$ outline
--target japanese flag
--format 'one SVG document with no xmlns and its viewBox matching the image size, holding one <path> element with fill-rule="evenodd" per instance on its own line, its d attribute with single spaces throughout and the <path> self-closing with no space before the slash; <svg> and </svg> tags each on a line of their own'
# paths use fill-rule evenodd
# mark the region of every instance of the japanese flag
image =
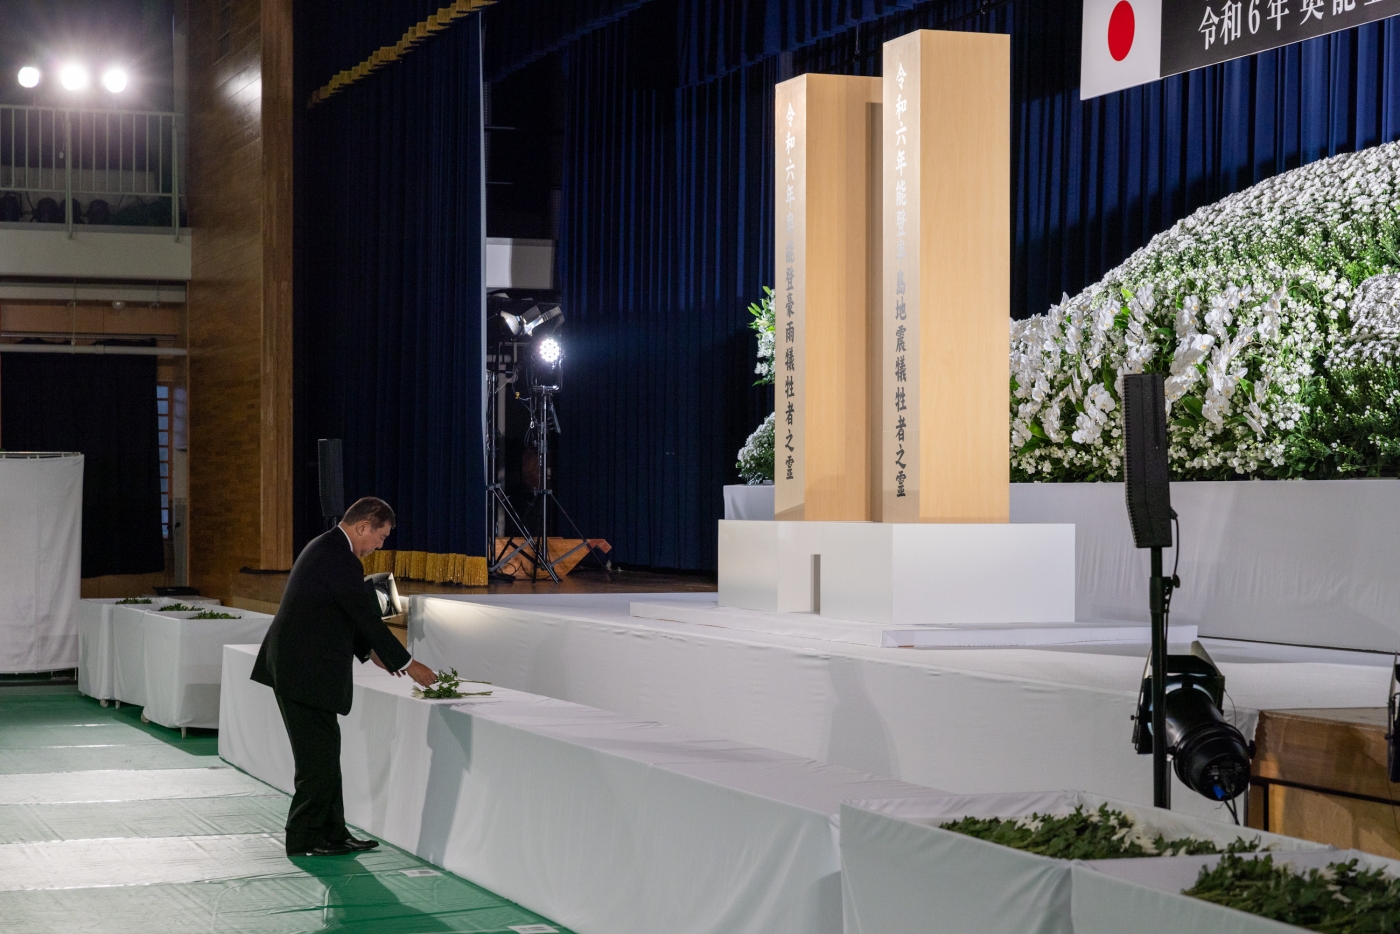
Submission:
<svg viewBox="0 0 1400 934">
<path fill-rule="evenodd" d="M 1156 80 L 1160 77 L 1161 34 L 1161 0 L 1083 0 L 1083 18 L 1081 56 L 1081 100 Z"/>
</svg>

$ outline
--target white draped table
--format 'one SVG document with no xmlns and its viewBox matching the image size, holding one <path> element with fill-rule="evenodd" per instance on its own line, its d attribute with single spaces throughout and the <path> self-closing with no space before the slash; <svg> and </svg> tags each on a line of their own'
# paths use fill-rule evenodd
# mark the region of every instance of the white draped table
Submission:
<svg viewBox="0 0 1400 934">
<path fill-rule="evenodd" d="M 471 677 L 933 787 L 960 792 L 1082 790 L 1143 804 L 1152 801 L 1150 758 L 1135 754 L 1130 733 L 1146 652 L 1142 646 L 972 649 L 889 649 L 629 616 L 628 605 L 638 594 L 470 597 L 414 596 L 410 614 L 410 643 L 419 659 L 434 668 L 453 667 Z M 1389 685 L 1388 655 L 1206 641 L 1226 676 L 1227 714 L 1251 738 L 1261 708 L 1374 706 L 1383 702 Z M 1224 810 L 1174 781 L 1173 802 L 1178 810 L 1223 819 Z M 679 603 L 688 595 L 670 594 L 646 598 Z"/>
<path fill-rule="evenodd" d="M 138 610 L 147 610 L 176 602 L 176 598 L 142 597 L 152 602 L 145 604 L 121 604 L 122 598 L 84 598 L 77 603 L 77 622 L 79 649 L 78 676 L 79 691 L 85 695 L 106 701 L 115 699 L 112 617 L 118 605 L 126 605 Z M 217 607 L 221 602 L 216 597 L 179 597 L 177 602 L 205 604 Z"/>
<path fill-rule="evenodd" d="M 937 792 L 831 765 L 561 701 L 497 687 L 491 697 L 435 702 L 412 699 L 412 683 L 366 665 L 356 667 L 353 711 L 341 720 L 345 805 L 349 822 L 584 934 L 836 934 L 842 929 L 837 817 L 841 800 L 864 797 L 920 797 Z M 274 786 L 291 791 L 293 771 L 290 749 L 271 689 L 249 680 L 257 646 L 225 646 L 219 746 L 223 758 Z"/>
</svg>

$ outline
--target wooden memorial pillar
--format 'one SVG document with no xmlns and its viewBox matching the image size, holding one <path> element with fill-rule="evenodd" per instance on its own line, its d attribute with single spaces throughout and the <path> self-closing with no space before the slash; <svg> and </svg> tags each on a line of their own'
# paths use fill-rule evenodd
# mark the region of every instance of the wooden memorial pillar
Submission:
<svg viewBox="0 0 1400 934">
<path fill-rule="evenodd" d="M 886 522 L 1007 522 L 1009 517 L 1009 456 L 1010 80 L 1008 36 L 965 32 L 917 31 L 885 43 L 883 66 L 883 237 L 882 520 Z"/>
<path fill-rule="evenodd" d="M 879 306 L 879 161 L 881 80 L 877 78 L 806 74 L 776 85 L 775 183 L 776 199 L 775 519 L 864 520 L 872 518 L 875 432 L 872 422 L 872 355 L 878 360 Z"/>
</svg>

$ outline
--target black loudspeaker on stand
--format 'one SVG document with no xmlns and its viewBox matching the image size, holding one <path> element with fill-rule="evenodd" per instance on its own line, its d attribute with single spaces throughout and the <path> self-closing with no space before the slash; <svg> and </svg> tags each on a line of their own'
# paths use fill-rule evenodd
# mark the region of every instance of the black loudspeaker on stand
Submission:
<svg viewBox="0 0 1400 934">
<path fill-rule="evenodd" d="M 1124 477 L 1127 506 L 1136 548 L 1151 548 L 1151 574 L 1149 588 L 1151 623 L 1151 718 L 1154 806 L 1170 808 L 1170 775 L 1166 737 L 1167 625 L 1170 590 L 1175 584 L 1175 576 L 1170 580 L 1163 576 L 1162 550 L 1173 545 L 1171 522 L 1174 516 L 1170 501 L 1167 418 L 1163 374 L 1136 374 L 1123 376 L 1124 433 L 1125 437 Z"/>
<path fill-rule="evenodd" d="M 344 488 L 342 439 L 318 439 L 318 478 L 319 496 L 322 514 L 328 530 L 336 524 L 344 513 Z"/>
</svg>

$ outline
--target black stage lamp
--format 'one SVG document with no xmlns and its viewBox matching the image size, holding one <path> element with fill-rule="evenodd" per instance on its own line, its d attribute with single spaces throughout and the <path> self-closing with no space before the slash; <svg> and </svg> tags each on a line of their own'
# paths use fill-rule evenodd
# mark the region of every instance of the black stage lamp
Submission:
<svg viewBox="0 0 1400 934">
<path fill-rule="evenodd" d="M 12 192 L 6 192 L 0 199 L 0 222 L 19 222 L 22 215 L 22 208 L 19 197 Z"/>
<path fill-rule="evenodd" d="M 396 586 L 393 572 L 381 572 L 369 575 L 364 578 L 366 589 L 377 598 L 380 616 L 387 619 L 405 612 Z"/>
<path fill-rule="evenodd" d="M 103 199 L 98 198 L 90 201 L 87 211 L 87 220 L 89 224 L 100 225 L 109 224 L 111 217 L 110 204 Z"/>
<path fill-rule="evenodd" d="M 46 197 L 40 199 L 34 207 L 31 216 L 33 222 L 55 224 L 64 222 L 63 212 L 57 201 L 52 198 Z"/>
<path fill-rule="evenodd" d="M 1193 643 L 1190 655 L 1168 655 L 1164 695 L 1166 751 L 1171 757 L 1176 775 L 1187 787 L 1211 800 L 1230 802 L 1247 789 L 1249 783 L 1251 751 L 1240 731 L 1227 721 L 1222 714 L 1225 679 L 1200 643 Z M 1134 735 L 1135 748 L 1140 755 L 1154 753 L 1152 697 L 1152 675 L 1144 676 L 1140 692 Z"/>
</svg>

